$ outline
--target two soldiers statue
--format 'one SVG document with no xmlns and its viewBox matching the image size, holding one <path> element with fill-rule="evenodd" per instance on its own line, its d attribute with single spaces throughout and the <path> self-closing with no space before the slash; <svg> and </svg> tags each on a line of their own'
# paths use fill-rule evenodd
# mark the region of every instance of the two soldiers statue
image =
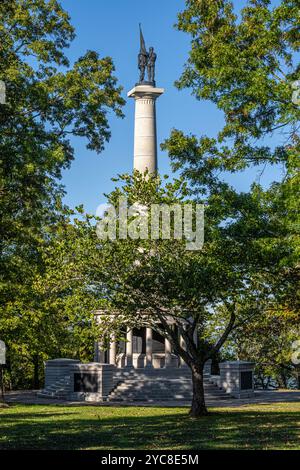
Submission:
<svg viewBox="0 0 300 470">
<path fill-rule="evenodd" d="M 155 85 L 155 64 L 157 56 L 155 52 L 153 47 L 149 47 L 149 53 L 146 49 L 145 43 L 140 25 L 140 51 L 138 55 L 138 67 L 140 71 L 140 83 L 143 83 L 145 80 L 145 73 L 147 67 L 148 82 Z"/>
</svg>

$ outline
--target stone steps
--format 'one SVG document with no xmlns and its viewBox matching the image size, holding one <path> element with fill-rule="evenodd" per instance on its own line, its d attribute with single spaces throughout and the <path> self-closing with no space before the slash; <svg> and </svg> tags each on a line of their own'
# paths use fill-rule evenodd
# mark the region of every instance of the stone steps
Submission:
<svg viewBox="0 0 300 470">
<path fill-rule="evenodd" d="M 113 383 L 114 387 L 109 396 L 109 401 L 116 402 L 131 402 L 138 401 L 142 402 L 171 401 L 190 401 L 192 398 L 192 379 L 190 370 L 188 368 L 150 369 L 129 369 L 115 370 Z M 71 377 L 66 375 L 50 385 L 46 386 L 42 391 L 38 392 L 38 396 L 46 398 L 67 399 L 70 397 L 70 383 Z M 204 389 L 207 400 L 223 400 L 231 397 L 213 383 L 209 375 L 205 375 L 204 380 Z"/>
<path fill-rule="evenodd" d="M 114 378 L 114 388 L 109 396 L 109 401 L 153 401 L 192 400 L 192 379 L 190 370 L 185 368 L 181 369 L 137 369 L 117 371 Z M 229 398 L 228 394 L 209 381 L 209 376 L 207 373 L 204 378 L 204 389 L 207 400 L 221 400 Z"/>
<path fill-rule="evenodd" d="M 47 398 L 60 399 L 64 400 L 68 398 L 68 394 L 63 394 L 53 393 L 41 391 L 37 393 L 37 397 L 42 398 Z"/>
<path fill-rule="evenodd" d="M 139 391 L 132 389 L 121 390 L 117 389 L 117 390 L 111 392 L 109 396 L 111 397 L 115 397 L 143 396 L 145 395 L 150 396 L 154 396 L 169 399 L 173 396 L 177 395 L 181 395 L 192 396 L 192 390 L 182 390 L 178 387 L 179 389 L 165 392 L 161 390 L 145 389 Z M 213 395 L 214 397 L 229 396 L 224 392 L 219 390 L 207 392 L 205 389 L 205 395 Z"/>
<path fill-rule="evenodd" d="M 68 374 L 57 381 L 47 386 L 42 390 L 37 393 L 37 397 L 64 399 L 66 399 L 68 395 L 69 391 L 70 381 L 71 378 Z"/>
</svg>

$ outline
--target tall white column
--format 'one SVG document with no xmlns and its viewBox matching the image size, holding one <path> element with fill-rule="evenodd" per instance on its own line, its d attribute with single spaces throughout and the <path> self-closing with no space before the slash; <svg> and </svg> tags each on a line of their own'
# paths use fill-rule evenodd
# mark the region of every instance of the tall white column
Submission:
<svg viewBox="0 0 300 470">
<path fill-rule="evenodd" d="M 94 344 L 94 362 L 100 362 L 98 361 L 99 351 L 99 344 L 100 343 L 96 342 Z"/>
<path fill-rule="evenodd" d="M 132 367 L 133 363 L 133 334 L 132 330 L 128 330 L 126 336 L 126 366 L 128 367 Z"/>
<path fill-rule="evenodd" d="M 105 363 L 105 352 L 104 347 L 102 342 L 98 341 L 99 342 L 95 342 L 94 349 L 94 361 L 97 362 L 101 363 Z"/>
<path fill-rule="evenodd" d="M 171 357 L 172 350 L 172 346 L 170 341 L 166 338 L 165 339 L 165 367 L 171 367 L 172 365 L 172 355 Z"/>
<path fill-rule="evenodd" d="M 134 169 L 144 174 L 147 168 L 149 173 L 153 173 L 157 171 L 157 146 L 156 123 L 156 99 L 165 92 L 163 88 L 157 88 L 150 85 L 138 85 L 128 92 L 128 97 L 131 97 L 135 99 L 135 115 L 134 138 Z"/>
<path fill-rule="evenodd" d="M 111 342 L 110 340 L 109 358 L 109 363 L 113 365 L 116 365 L 116 361 L 117 345 L 115 335 L 112 335 Z"/>
<path fill-rule="evenodd" d="M 153 348 L 152 335 L 152 329 L 149 327 L 147 327 L 146 330 L 146 367 L 151 367 L 153 366 L 152 359 Z"/>
<path fill-rule="evenodd" d="M 99 341 L 94 342 L 94 360 L 95 362 L 104 363 L 106 362 L 105 345 L 103 340 Z M 96 324 L 100 325 L 101 324 L 103 312 L 99 310 L 100 311 L 95 312 L 95 316 L 94 317 Z"/>
</svg>

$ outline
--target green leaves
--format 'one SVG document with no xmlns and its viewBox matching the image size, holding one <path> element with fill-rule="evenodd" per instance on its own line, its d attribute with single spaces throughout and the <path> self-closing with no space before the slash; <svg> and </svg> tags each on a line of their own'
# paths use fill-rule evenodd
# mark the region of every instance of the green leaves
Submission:
<svg viewBox="0 0 300 470">
<path fill-rule="evenodd" d="M 209 174 L 220 170 L 238 171 L 249 166 L 264 163 L 287 163 L 287 142 L 293 146 L 295 134 L 299 137 L 298 126 L 300 115 L 300 108 L 292 103 L 292 82 L 298 78 L 297 56 L 295 52 L 299 51 L 298 5 L 296 1 L 285 0 L 275 7 L 266 1 L 250 2 L 241 10 L 239 19 L 234 13 L 232 2 L 228 1 L 194 0 L 186 0 L 186 10 L 179 14 L 177 28 L 191 35 L 191 50 L 183 74 L 176 84 L 180 88 L 189 88 L 198 100 L 209 99 L 224 113 L 225 123 L 222 130 L 215 139 L 209 139 L 212 143 L 210 150 L 211 162 L 204 161 L 207 149 L 203 144 L 206 138 L 202 137 L 197 146 L 191 146 L 189 137 L 182 136 L 179 148 L 177 132 L 173 132 L 163 146 L 169 153 L 174 162 L 174 169 L 183 168 L 192 161 L 195 168 L 198 162 L 200 177 L 196 170 L 191 174 L 185 173 L 193 182 L 203 175 L 202 167 Z M 277 130 L 279 143 L 275 149 L 267 138 L 273 137 Z"/>
<path fill-rule="evenodd" d="M 68 14 L 56 0 L 3 0 L 0 4 L 0 79 L 6 83 L 6 105 L 0 105 L 0 150 L 1 226 L 0 230 L 1 246 L 1 317 L 0 332 L 8 337 L 12 350 L 17 354 L 18 348 L 24 347 L 29 361 L 40 345 L 42 360 L 51 352 L 57 354 L 64 341 L 69 341 L 63 333 L 67 323 L 63 319 L 59 310 L 69 311 L 64 301 L 67 290 L 48 289 L 49 267 L 44 256 L 47 251 L 47 245 L 52 238 L 59 222 L 65 223 L 61 198 L 64 192 L 58 181 L 61 177 L 62 170 L 69 167 L 74 157 L 71 136 L 78 136 L 85 139 L 87 147 L 100 153 L 110 138 L 109 113 L 122 117 L 122 108 L 125 103 L 115 76 L 114 65 L 110 57 L 101 57 L 96 51 L 88 51 L 70 66 L 66 51 L 76 35 Z M 36 329 L 31 325 L 34 314 L 40 320 Z M 20 329 L 11 328 L 17 317 L 20 321 Z M 45 327 L 48 326 L 49 342 L 45 339 Z M 28 327 L 28 335 L 24 333 Z M 78 297 L 79 302 L 85 303 Z M 59 258 L 59 249 L 56 254 Z"/>
<path fill-rule="evenodd" d="M 114 66 L 110 57 L 100 58 L 99 54 L 90 50 L 70 68 L 65 51 L 74 37 L 74 29 L 70 23 L 68 15 L 56 1 L 34 0 L 1 1 L 0 46 L 0 78 L 5 81 L 7 89 L 7 104 L 0 107 L 0 126 L 1 186 L 2 190 L 1 211 L 4 216 L 1 237 L 7 244 L 2 250 L 7 250 L 17 246 L 25 233 L 33 238 L 35 233 L 43 231 L 43 224 L 49 223 L 56 215 L 54 203 L 63 193 L 57 181 L 61 176 L 61 171 L 69 166 L 74 156 L 70 135 L 80 136 L 86 139 L 88 148 L 101 152 L 110 137 L 108 114 L 111 110 L 121 117 L 124 101 L 121 97 L 121 90 L 114 75 Z M 61 66 L 67 67 L 63 72 Z"/>
</svg>

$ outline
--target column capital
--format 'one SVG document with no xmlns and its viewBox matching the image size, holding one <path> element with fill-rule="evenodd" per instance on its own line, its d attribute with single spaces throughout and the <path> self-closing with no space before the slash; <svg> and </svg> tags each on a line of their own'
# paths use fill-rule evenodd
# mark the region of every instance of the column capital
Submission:
<svg viewBox="0 0 300 470">
<path fill-rule="evenodd" d="M 130 97 L 137 99 L 149 96 L 156 99 L 157 98 L 164 93 L 165 89 L 164 88 L 160 88 L 154 87 L 151 85 L 137 85 L 127 93 L 127 96 Z"/>
</svg>

